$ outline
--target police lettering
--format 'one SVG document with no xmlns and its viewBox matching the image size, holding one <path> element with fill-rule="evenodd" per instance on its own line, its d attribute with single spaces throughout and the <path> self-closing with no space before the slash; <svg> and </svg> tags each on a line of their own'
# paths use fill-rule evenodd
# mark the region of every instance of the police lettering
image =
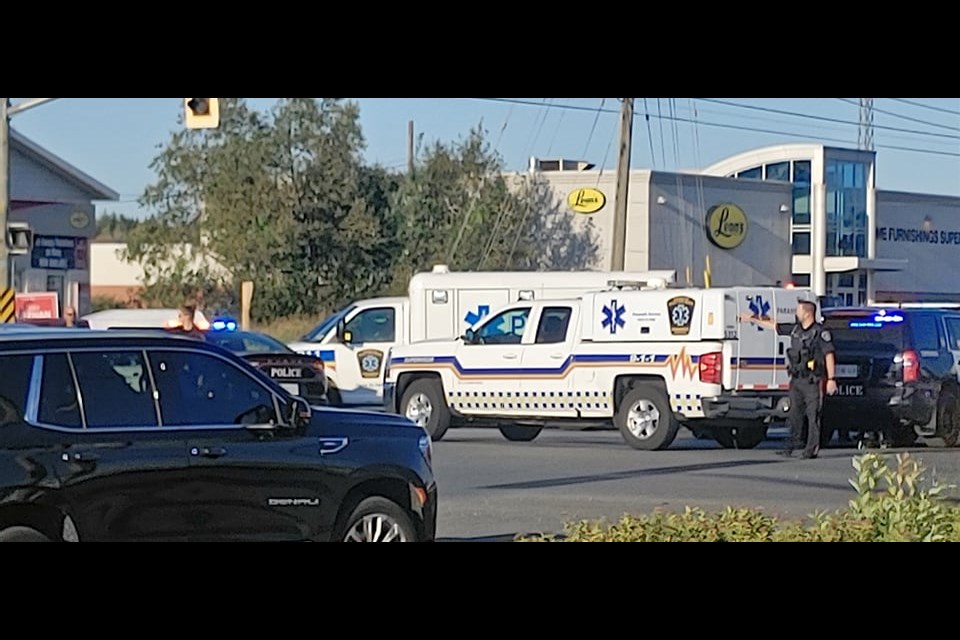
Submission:
<svg viewBox="0 0 960 640">
<path fill-rule="evenodd" d="M 864 395 L 864 387 L 861 385 L 842 385 L 838 387 L 838 395 L 842 396 L 855 397 L 860 397 Z"/>
</svg>

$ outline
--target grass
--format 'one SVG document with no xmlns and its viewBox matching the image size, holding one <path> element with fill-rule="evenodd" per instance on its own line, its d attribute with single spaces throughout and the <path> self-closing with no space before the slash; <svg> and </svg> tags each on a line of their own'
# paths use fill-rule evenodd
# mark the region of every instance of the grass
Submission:
<svg viewBox="0 0 960 640">
<path fill-rule="evenodd" d="M 269 322 L 253 323 L 253 330 L 264 333 L 284 342 L 292 342 L 298 340 L 315 327 L 321 322 L 322 318 L 318 316 L 306 316 L 302 317 L 290 317 L 277 319 Z"/>
</svg>

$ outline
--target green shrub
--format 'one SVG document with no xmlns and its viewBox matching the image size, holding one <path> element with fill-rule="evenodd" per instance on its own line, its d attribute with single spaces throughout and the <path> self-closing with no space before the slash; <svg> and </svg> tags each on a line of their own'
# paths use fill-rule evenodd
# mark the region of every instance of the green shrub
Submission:
<svg viewBox="0 0 960 640">
<path fill-rule="evenodd" d="M 888 459 L 874 452 L 853 459 L 856 476 L 849 482 L 857 494 L 846 509 L 831 514 L 820 512 L 813 514 L 808 522 L 781 521 L 756 510 L 728 508 L 719 514 L 708 514 L 699 509 L 688 508 L 681 514 L 659 512 L 637 517 L 624 515 L 618 523 L 610 525 L 603 521 L 583 521 L 566 525 L 564 537 L 540 535 L 521 538 L 520 542 L 831 542 L 960 541 L 960 509 L 947 506 L 939 495 L 947 488 L 935 483 L 928 489 L 922 488 L 925 471 L 918 461 L 906 453 L 897 455 L 893 467 Z"/>
</svg>

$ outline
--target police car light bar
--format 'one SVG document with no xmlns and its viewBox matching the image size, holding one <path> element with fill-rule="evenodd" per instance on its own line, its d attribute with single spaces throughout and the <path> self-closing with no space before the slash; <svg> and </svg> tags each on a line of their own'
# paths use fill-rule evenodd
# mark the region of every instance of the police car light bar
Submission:
<svg viewBox="0 0 960 640">
<path fill-rule="evenodd" d="M 238 326 L 237 322 L 231 318 L 215 318 L 211 325 L 212 331 L 225 331 L 232 332 L 237 330 Z"/>
<path fill-rule="evenodd" d="M 899 324 L 904 322 L 904 317 L 900 314 L 887 314 L 886 310 L 881 310 L 878 314 L 874 315 L 871 321 L 863 320 L 853 320 L 848 323 L 849 328 L 881 328 L 887 325 L 894 324 Z"/>
</svg>

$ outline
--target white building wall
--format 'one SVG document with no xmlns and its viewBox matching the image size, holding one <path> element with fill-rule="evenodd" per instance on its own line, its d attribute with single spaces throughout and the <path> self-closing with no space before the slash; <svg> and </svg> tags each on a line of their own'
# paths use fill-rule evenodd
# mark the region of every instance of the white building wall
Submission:
<svg viewBox="0 0 960 640">
<path fill-rule="evenodd" d="M 875 274 L 876 297 L 879 302 L 960 300 L 960 202 L 960 198 L 893 192 L 877 191 L 877 225 L 876 236 L 877 258 L 907 260 L 907 268 L 898 272 L 882 272 Z"/>
<path fill-rule="evenodd" d="M 691 274 L 691 284 L 703 285 L 707 256 L 711 258 L 712 286 L 757 285 L 772 284 L 777 281 L 788 282 L 791 276 L 790 211 L 792 188 L 789 184 L 759 182 L 680 174 L 654 173 L 651 180 L 649 213 L 650 233 L 648 244 L 650 254 L 649 269 L 676 269 L 680 281 L 685 282 L 688 268 Z M 745 213 L 748 223 L 746 238 L 740 246 L 730 250 L 721 249 L 709 241 L 705 226 L 708 211 L 720 204 L 734 204 Z"/>
</svg>

